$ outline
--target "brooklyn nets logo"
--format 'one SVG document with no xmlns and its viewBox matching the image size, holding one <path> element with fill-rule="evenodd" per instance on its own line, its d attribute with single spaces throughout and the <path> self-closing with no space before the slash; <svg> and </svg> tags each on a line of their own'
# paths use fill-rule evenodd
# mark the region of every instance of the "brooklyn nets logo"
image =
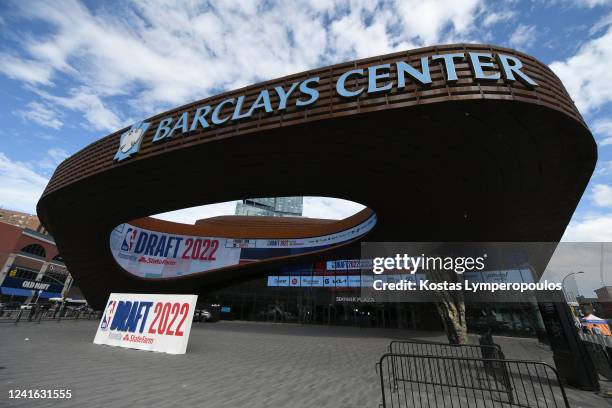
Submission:
<svg viewBox="0 0 612 408">
<path fill-rule="evenodd" d="M 142 121 L 133 124 L 131 128 L 121 135 L 119 148 L 113 160 L 121 161 L 130 157 L 138 153 L 144 135 L 150 124 L 150 123 Z"/>
</svg>

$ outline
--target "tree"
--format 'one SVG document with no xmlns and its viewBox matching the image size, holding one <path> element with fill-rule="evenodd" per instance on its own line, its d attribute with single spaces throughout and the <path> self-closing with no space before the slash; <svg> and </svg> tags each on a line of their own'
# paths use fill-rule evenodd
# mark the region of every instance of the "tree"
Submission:
<svg viewBox="0 0 612 408">
<path fill-rule="evenodd" d="M 463 344 L 467 342 L 467 325 L 465 313 L 465 304 L 463 292 L 459 291 L 444 290 L 442 291 L 437 291 L 436 296 L 440 299 L 436 304 L 437 310 L 441 318 L 450 344 Z M 441 282 L 458 283 L 458 275 L 453 271 L 428 270 L 426 274 L 427 278 L 433 282 Z"/>
</svg>

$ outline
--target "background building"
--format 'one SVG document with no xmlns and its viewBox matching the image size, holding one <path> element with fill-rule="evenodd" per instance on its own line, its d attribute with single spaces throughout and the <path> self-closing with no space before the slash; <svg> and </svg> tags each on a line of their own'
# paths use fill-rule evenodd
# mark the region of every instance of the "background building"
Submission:
<svg viewBox="0 0 612 408">
<path fill-rule="evenodd" d="M 5 209 L 0 208 L 0 221 L 23 228 L 26 228 L 35 231 L 44 233 L 46 232 L 40 222 L 37 216 L 31 214 Z"/>
<path fill-rule="evenodd" d="M 608 318 L 612 318 L 612 286 L 604 286 L 600 288 L 595 290 L 596 295 L 598 300 L 602 307 L 601 310 L 602 316 L 599 317 Z"/>
<path fill-rule="evenodd" d="M 0 224 L 0 300 L 5 301 L 32 302 L 65 295 L 74 299 L 82 298 L 79 289 L 72 286 L 72 279 L 52 237 L 41 228 L 37 217 L 23 213 L 2 210 L 3 215 Z M 38 231 L 29 228 L 28 226 L 38 226 Z"/>
<path fill-rule="evenodd" d="M 570 275 L 565 278 L 563 285 L 563 289 L 565 297 L 567 302 L 578 302 L 577 297 L 580 295 L 576 280 L 574 275 Z"/>
<path fill-rule="evenodd" d="M 303 208 L 303 197 L 277 197 L 275 198 L 254 198 L 246 199 L 236 205 L 235 215 L 262 216 L 288 216 L 295 217 L 302 216 Z"/>
</svg>

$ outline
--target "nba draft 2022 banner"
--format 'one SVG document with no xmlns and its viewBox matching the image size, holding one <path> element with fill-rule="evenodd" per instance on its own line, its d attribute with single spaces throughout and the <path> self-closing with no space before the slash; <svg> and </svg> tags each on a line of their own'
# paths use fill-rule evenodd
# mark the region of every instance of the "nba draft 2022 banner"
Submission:
<svg viewBox="0 0 612 408">
<path fill-rule="evenodd" d="M 191 329 L 194 311 L 197 300 L 197 295 L 134 294 L 112 293 L 109 298 L 103 314 L 94 340 L 94 344 L 103 344 L 114 346 L 175 354 L 185 354 Z"/>
<path fill-rule="evenodd" d="M 240 248 L 228 246 L 225 238 L 204 237 L 180 235 L 148 230 L 128 224 L 121 224 L 111 232 L 110 248 L 116 261 L 127 271 L 140 277 L 151 278 L 175 277 L 239 264 L 240 258 Z"/>
<path fill-rule="evenodd" d="M 126 223 L 118 225 L 112 232 L 110 238 L 110 249 L 117 263 L 129 273 L 145 278 L 172 278 L 260 260 L 306 253 L 352 240 L 365 234 L 373 228 L 376 223 L 376 216 L 372 215 L 367 220 L 349 229 L 328 235 L 305 238 L 283 239 L 241 239 L 173 234 L 145 229 Z"/>
</svg>

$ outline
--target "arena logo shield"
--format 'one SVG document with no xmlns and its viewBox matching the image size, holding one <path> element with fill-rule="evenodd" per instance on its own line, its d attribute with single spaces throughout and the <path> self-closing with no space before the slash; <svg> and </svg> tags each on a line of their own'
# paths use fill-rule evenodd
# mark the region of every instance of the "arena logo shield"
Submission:
<svg viewBox="0 0 612 408">
<path fill-rule="evenodd" d="M 142 121 L 136 123 L 127 131 L 122 134 L 120 140 L 120 145 L 114 157 L 114 161 L 121 161 L 130 157 L 138 153 L 140 148 L 141 143 L 145 133 L 149 127 L 151 123 Z"/>
</svg>

